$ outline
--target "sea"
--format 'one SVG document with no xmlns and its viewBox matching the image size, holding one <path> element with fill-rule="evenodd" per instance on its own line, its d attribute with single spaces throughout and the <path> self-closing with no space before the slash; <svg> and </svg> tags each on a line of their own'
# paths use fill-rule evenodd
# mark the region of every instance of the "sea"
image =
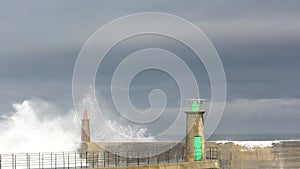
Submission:
<svg viewBox="0 0 300 169">
<path fill-rule="evenodd" d="M 222 140 L 235 141 L 267 141 L 286 140 L 284 141 L 291 140 L 300 140 L 300 133 L 274 133 L 270 134 L 270 133 L 263 134 L 259 133 L 261 134 L 214 134 L 206 141 L 218 141 Z"/>
</svg>

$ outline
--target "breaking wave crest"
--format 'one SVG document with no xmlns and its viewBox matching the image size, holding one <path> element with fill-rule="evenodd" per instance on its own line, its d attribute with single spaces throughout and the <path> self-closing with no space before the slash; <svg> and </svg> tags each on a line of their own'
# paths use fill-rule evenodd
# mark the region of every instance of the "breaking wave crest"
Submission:
<svg viewBox="0 0 300 169">
<path fill-rule="evenodd" d="M 56 107 L 52 104 L 42 100 L 38 99 L 33 99 L 29 100 L 26 100 L 21 103 L 15 103 L 12 105 L 14 111 L 7 115 L 2 115 L 0 125 L 1 126 L 0 131 L 0 143 L 0 152 L 3 153 L 40 152 L 57 151 L 69 151 L 73 150 L 76 144 L 79 140 L 79 132 L 80 126 L 76 121 L 71 110 L 67 112 L 63 112 Z"/>
<path fill-rule="evenodd" d="M 76 117 L 76 114 L 73 109 L 66 111 L 61 110 L 60 108 L 53 104 L 43 100 L 35 98 L 35 99 L 24 100 L 23 102 L 12 104 L 13 111 L 9 113 L 0 116 L 0 154 L 9 153 L 24 153 L 47 152 L 70 151 L 75 151 L 80 141 L 80 134 L 81 128 L 79 119 L 82 117 Z M 91 126 L 92 133 L 91 134 L 92 141 L 100 142 L 103 141 L 154 141 L 153 137 L 145 137 L 146 130 L 148 129 L 141 127 L 120 125 L 117 121 L 106 121 L 110 127 L 108 128 L 102 128 L 93 129 L 93 123 Z M 116 134 L 115 130 L 120 131 L 123 135 Z M 98 123 L 105 123 L 103 121 Z M 93 113 L 93 110 L 89 111 Z"/>
</svg>

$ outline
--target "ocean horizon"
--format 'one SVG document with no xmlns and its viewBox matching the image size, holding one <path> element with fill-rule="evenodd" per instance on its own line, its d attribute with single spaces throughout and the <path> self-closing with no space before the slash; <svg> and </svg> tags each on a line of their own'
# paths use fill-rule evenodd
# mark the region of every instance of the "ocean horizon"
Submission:
<svg viewBox="0 0 300 169">
<path fill-rule="evenodd" d="M 258 134 L 212 134 L 210 138 L 206 138 L 206 141 L 224 141 L 222 140 L 231 141 L 287 141 L 291 140 L 298 141 L 300 140 L 300 133 L 260 133 Z M 177 137 L 178 139 L 179 137 L 179 135 L 169 135 L 167 136 L 157 138 L 156 141 L 175 141 Z M 181 141 L 185 141 L 185 137 L 184 139 Z"/>
<path fill-rule="evenodd" d="M 206 141 L 217 141 L 221 140 L 238 141 L 266 141 L 283 140 L 300 140 L 300 133 L 275 133 L 267 133 L 263 134 L 261 133 L 259 134 L 214 134 Z"/>
</svg>

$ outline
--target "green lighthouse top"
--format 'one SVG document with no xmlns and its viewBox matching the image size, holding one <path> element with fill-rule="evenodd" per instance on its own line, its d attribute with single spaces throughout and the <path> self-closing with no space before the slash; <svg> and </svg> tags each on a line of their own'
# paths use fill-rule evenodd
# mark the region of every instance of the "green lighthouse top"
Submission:
<svg viewBox="0 0 300 169">
<path fill-rule="evenodd" d="M 200 111 L 200 106 L 196 101 L 192 101 L 191 108 L 192 113 L 193 112 L 197 112 Z"/>
<path fill-rule="evenodd" d="M 186 102 L 186 108 L 187 108 L 189 112 L 203 112 L 204 110 L 204 104 L 205 100 L 203 99 L 187 99 Z"/>
</svg>

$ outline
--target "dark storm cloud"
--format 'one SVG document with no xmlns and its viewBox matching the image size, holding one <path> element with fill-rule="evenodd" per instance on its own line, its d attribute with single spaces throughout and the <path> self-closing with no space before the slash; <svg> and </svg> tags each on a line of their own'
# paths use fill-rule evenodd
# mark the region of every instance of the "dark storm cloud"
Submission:
<svg viewBox="0 0 300 169">
<path fill-rule="evenodd" d="M 299 120 L 300 99 L 258 99 L 254 100 L 244 99 L 238 99 L 228 103 L 225 109 L 224 115 L 222 121 L 219 126 L 217 132 L 224 133 L 230 133 L 234 134 L 239 133 L 299 133 L 299 127 L 298 122 Z M 231 125 L 228 124 L 230 121 Z"/>
<path fill-rule="evenodd" d="M 203 30 L 214 44 L 224 65 L 228 83 L 228 97 L 230 101 L 242 98 L 254 99 L 269 98 L 300 98 L 299 88 L 300 84 L 299 74 L 300 52 L 300 14 L 299 10 L 300 0 L 244 1 L 217 1 L 211 2 L 191 1 L 187 2 L 179 1 L 168 2 L 164 1 L 128 1 L 124 3 L 117 1 L 91 1 L 87 2 L 79 1 L 39 1 L 0 1 L 0 89 L 0 107 L 5 108 L 2 113 L 7 112 L 10 103 L 31 97 L 39 97 L 62 105 L 62 107 L 71 105 L 71 84 L 73 68 L 80 49 L 88 38 L 99 28 L 110 21 L 124 15 L 139 12 L 152 11 L 169 13 L 180 16 L 189 20 Z M 222 125 L 230 129 L 235 125 L 230 125 L 230 118 L 225 118 Z M 286 123 L 294 116 L 290 114 L 285 119 Z M 271 102 L 267 102 L 271 107 Z"/>
</svg>

